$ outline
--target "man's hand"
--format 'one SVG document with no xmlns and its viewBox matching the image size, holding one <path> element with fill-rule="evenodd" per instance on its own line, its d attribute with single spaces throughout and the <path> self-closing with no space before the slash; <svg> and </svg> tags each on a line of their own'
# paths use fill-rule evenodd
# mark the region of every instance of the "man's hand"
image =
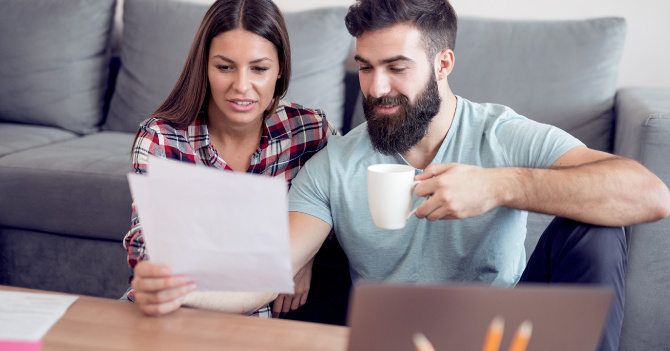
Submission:
<svg viewBox="0 0 670 351">
<path fill-rule="evenodd" d="M 417 217 L 431 220 L 444 219 L 462 219 L 478 216 L 498 206 L 559 216 L 591 224 L 607 226 L 625 226 L 638 223 L 656 221 L 670 216 L 670 190 L 661 180 L 637 161 L 580 146 L 569 150 L 556 160 L 550 169 L 513 167 L 483 168 L 460 164 L 430 164 L 422 174 L 414 178 L 421 181 L 414 190 L 418 196 L 429 197 L 415 211 Z"/>
<path fill-rule="evenodd" d="M 148 315 L 161 315 L 169 313 L 179 308 L 182 304 L 187 294 L 195 290 L 196 286 L 194 282 L 188 282 L 185 276 L 181 275 L 171 275 L 169 267 L 162 265 L 155 265 L 148 261 L 142 261 L 135 266 L 134 271 L 135 275 L 131 285 L 135 291 L 135 301 L 138 305 L 141 311 Z"/>
<path fill-rule="evenodd" d="M 273 318 L 278 318 L 283 313 L 296 310 L 306 302 L 310 287 L 312 272 L 313 259 L 300 269 L 294 278 L 295 287 L 294 285 L 295 294 L 280 294 L 274 302 L 272 309 L 272 314 Z"/>
<path fill-rule="evenodd" d="M 418 218 L 425 218 L 429 220 L 450 219 L 461 219 L 479 216 L 500 205 L 502 192 L 496 170 L 467 165 L 450 163 L 451 164 L 432 164 L 427 167 L 424 172 L 414 178 L 422 182 L 415 187 L 415 195 L 428 198 L 417 208 L 415 213 Z"/>
</svg>

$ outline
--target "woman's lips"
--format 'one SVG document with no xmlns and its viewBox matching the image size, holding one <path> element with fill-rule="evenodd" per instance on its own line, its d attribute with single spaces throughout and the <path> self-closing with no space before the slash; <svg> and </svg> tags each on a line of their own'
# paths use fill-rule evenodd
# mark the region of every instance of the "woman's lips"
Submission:
<svg viewBox="0 0 670 351">
<path fill-rule="evenodd" d="M 255 101 L 251 100 L 229 100 L 228 102 L 230 107 L 234 110 L 237 111 L 242 112 L 246 112 L 251 110 L 255 107 L 256 103 Z"/>
</svg>

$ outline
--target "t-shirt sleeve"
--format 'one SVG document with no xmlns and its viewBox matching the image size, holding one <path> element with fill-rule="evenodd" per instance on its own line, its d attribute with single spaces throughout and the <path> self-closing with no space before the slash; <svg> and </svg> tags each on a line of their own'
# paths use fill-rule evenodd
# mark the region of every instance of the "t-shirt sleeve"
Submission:
<svg viewBox="0 0 670 351">
<path fill-rule="evenodd" d="M 305 213 L 311 215 L 320 219 L 332 226 L 333 222 L 330 207 L 329 185 L 330 181 L 330 169 L 328 161 L 328 147 L 325 147 L 310 159 L 302 168 L 294 179 L 288 197 L 288 205 L 289 211 Z"/>
<path fill-rule="evenodd" d="M 504 157 L 509 167 L 550 168 L 556 160 L 566 152 L 575 147 L 584 145 L 581 141 L 559 128 L 531 120 L 521 116 L 502 119 L 495 130 L 495 136 L 504 153 Z"/>
</svg>

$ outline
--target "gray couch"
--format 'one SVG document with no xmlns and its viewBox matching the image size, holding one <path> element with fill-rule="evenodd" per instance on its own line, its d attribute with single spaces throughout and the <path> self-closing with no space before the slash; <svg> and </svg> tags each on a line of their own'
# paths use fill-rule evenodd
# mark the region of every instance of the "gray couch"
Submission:
<svg viewBox="0 0 670 351">
<path fill-rule="evenodd" d="M 130 224 L 130 196 L 125 176 L 130 170 L 129 151 L 136 127 L 167 95 L 178 75 L 193 36 L 207 5 L 171 0 L 125 0 L 123 22 L 114 22 L 115 0 L 86 1 L 0 0 L 0 151 L 0 284 L 117 298 L 125 291 L 129 274 L 121 241 Z M 616 79 L 626 28 L 622 18 L 570 21 L 504 21 L 462 17 L 456 48 L 456 66 L 448 81 L 455 93 L 474 101 L 502 103 L 531 118 L 564 128 L 589 146 L 637 159 L 670 184 L 670 164 L 665 160 L 670 151 L 670 90 L 637 88 L 616 90 Z M 343 27 L 344 7 L 286 14 L 293 50 L 293 78 L 288 100 L 324 109 L 328 117 L 345 132 L 363 121 L 356 71 L 346 71 L 346 63 L 353 41 Z M 670 302 L 670 218 L 627 228 L 629 260 L 626 282 L 627 298 L 620 350 L 669 350 Z M 531 251 L 550 217 L 531 213 L 526 248 Z"/>
</svg>

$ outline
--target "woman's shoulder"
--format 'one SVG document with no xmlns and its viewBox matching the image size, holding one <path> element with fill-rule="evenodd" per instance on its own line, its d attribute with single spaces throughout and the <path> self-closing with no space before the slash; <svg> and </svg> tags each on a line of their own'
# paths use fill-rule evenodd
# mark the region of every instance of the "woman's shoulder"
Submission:
<svg viewBox="0 0 670 351">
<path fill-rule="evenodd" d="M 294 119 L 298 117 L 301 119 L 308 117 L 313 120 L 325 120 L 326 116 L 324 111 L 320 109 L 310 108 L 303 106 L 299 104 L 283 100 L 281 100 L 277 108 L 276 114 L 277 114 L 286 119 Z"/>
<path fill-rule="evenodd" d="M 327 119 L 324 111 L 320 109 L 316 109 L 305 107 L 299 104 L 281 100 L 271 122 L 275 127 L 282 126 L 286 133 L 290 134 L 294 134 L 298 132 L 315 129 L 323 130 L 324 136 L 338 133 L 336 129 Z"/>
<path fill-rule="evenodd" d="M 141 131 L 150 131 L 159 134 L 183 134 L 185 131 L 178 129 L 174 127 L 166 120 L 162 118 L 154 117 L 150 117 L 142 122 L 139 127 Z"/>
</svg>

